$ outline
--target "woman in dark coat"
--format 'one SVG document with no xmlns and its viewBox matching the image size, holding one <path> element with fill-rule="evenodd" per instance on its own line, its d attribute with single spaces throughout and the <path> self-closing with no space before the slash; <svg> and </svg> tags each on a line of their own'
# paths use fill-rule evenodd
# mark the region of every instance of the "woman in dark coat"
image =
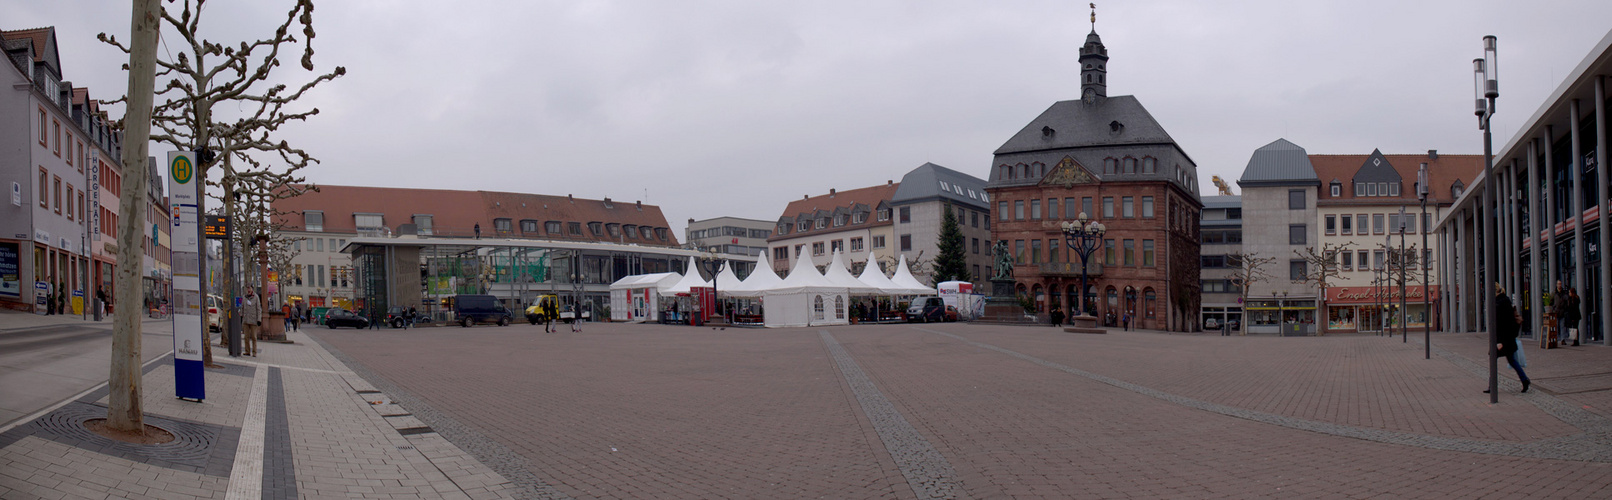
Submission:
<svg viewBox="0 0 1612 500">
<path fill-rule="evenodd" d="M 1505 294 L 1504 290 L 1497 283 L 1493 310 L 1496 315 L 1495 322 L 1497 326 L 1496 336 L 1497 342 L 1496 347 L 1499 356 L 1505 357 L 1508 363 L 1515 371 L 1522 385 L 1521 392 L 1526 393 L 1530 387 L 1531 383 L 1522 366 L 1517 363 L 1516 354 L 1519 347 L 1517 341 L 1518 326 L 1516 311 L 1511 301 Z"/>
<path fill-rule="evenodd" d="M 1582 312 L 1580 298 L 1576 291 L 1576 288 L 1570 288 L 1565 301 L 1566 319 L 1566 325 L 1563 330 L 1570 329 L 1578 330 L 1575 335 L 1571 335 L 1572 345 L 1576 346 L 1580 345 L 1578 336 L 1582 334 L 1580 328 L 1580 322 L 1582 318 Z"/>
</svg>

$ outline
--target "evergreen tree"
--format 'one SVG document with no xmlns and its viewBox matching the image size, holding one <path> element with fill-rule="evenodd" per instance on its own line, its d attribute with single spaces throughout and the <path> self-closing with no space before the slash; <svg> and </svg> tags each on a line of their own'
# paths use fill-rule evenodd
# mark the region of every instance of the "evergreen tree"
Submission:
<svg viewBox="0 0 1612 500">
<path fill-rule="evenodd" d="M 935 259 L 934 270 L 932 277 L 935 284 L 945 281 L 971 281 L 971 275 L 967 268 L 965 249 L 965 239 L 962 235 L 958 219 L 950 206 L 945 206 L 942 224 L 939 235 L 938 247 L 938 253 Z"/>
</svg>

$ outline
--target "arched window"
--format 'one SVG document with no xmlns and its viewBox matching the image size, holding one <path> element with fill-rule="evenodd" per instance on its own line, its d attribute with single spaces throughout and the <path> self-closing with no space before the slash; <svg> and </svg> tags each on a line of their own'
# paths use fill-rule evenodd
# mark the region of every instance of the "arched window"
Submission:
<svg viewBox="0 0 1612 500">
<path fill-rule="evenodd" d="M 1116 173 L 1117 169 L 1117 160 L 1111 157 L 1109 158 L 1105 158 L 1103 164 L 1103 174 L 1112 174 Z"/>
<path fill-rule="evenodd" d="M 1151 288 L 1144 289 L 1144 313 L 1146 318 L 1156 318 L 1156 292 Z"/>
<path fill-rule="evenodd" d="M 1033 295 L 1037 313 L 1046 311 L 1046 297 L 1041 285 L 1038 284 L 1033 287 Z"/>
<path fill-rule="evenodd" d="M 998 178 L 1004 180 L 1012 178 L 1011 177 L 1012 170 L 1010 166 L 1004 164 L 999 167 L 1000 173 Z"/>
<path fill-rule="evenodd" d="M 1030 170 L 1028 165 L 1021 163 L 1017 165 L 1020 172 L 1019 178 L 1030 178 Z"/>
<path fill-rule="evenodd" d="M 822 296 L 819 295 L 814 297 L 814 302 L 813 304 L 816 320 L 824 320 L 825 318 L 824 302 Z"/>
<path fill-rule="evenodd" d="M 835 299 L 836 319 L 845 319 L 845 311 L 844 296 L 836 296 Z"/>
<path fill-rule="evenodd" d="M 1142 164 L 1142 173 L 1147 174 L 1152 174 L 1156 173 L 1156 159 L 1151 157 L 1144 157 Z"/>
<path fill-rule="evenodd" d="M 1128 174 L 1133 174 L 1137 173 L 1136 168 L 1137 163 L 1135 158 L 1130 157 L 1126 157 L 1123 161 L 1123 173 Z"/>
<path fill-rule="evenodd" d="M 1110 286 L 1106 290 L 1106 305 L 1109 310 L 1116 310 L 1119 306 L 1117 288 Z"/>
</svg>

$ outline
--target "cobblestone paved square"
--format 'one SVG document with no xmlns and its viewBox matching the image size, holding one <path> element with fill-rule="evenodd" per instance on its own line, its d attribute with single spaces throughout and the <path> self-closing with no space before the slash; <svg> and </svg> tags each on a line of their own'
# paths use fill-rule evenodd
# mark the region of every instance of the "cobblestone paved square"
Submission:
<svg viewBox="0 0 1612 500">
<path fill-rule="evenodd" d="M 1541 389 L 1551 377 L 1585 377 L 1612 367 L 1612 350 L 1595 347 L 1529 352 L 1530 370 L 1542 382 L 1523 395 L 1503 365 L 1501 403 L 1490 406 L 1484 393 L 1483 339 L 1474 334 L 1436 334 L 1432 360 L 1423 359 L 1423 345 L 1370 335 L 1296 338 L 1177 335 L 1144 331 L 1081 336 L 1047 328 L 973 324 L 881 325 L 773 330 L 626 324 L 588 324 L 584 333 L 547 333 L 530 326 L 365 331 L 315 330 L 313 334 L 420 420 L 538 498 L 832 498 L 1419 497 L 1606 497 L 1612 493 L 1611 387 L 1581 380 L 1560 396 Z"/>
</svg>

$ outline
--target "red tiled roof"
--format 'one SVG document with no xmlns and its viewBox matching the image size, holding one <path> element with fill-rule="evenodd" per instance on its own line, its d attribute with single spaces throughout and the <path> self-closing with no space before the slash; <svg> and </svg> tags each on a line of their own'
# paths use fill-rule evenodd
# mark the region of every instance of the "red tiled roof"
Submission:
<svg viewBox="0 0 1612 500">
<path fill-rule="evenodd" d="M 431 215 L 434 236 L 473 237 L 476 225 L 480 224 L 482 237 L 515 237 L 572 241 L 593 241 L 635 243 L 647 245 L 675 247 L 679 244 L 658 206 L 634 203 L 614 202 L 607 208 L 605 201 L 559 196 L 481 191 L 319 185 L 318 189 L 294 198 L 275 201 L 272 208 L 288 214 L 280 217 L 287 230 L 301 231 L 303 222 L 301 212 L 312 210 L 324 212 L 324 232 L 355 233 L 353 214 L 383 214 L 383 224 L 395 230 L 401 224 L 412 223 L 414 215 Z M 665 230 L 666 240 L 613 237 L 606 232 L 597 236 L 587 228 L 589 222 L 643 226 Z M 497 232 L 494 220 L 500 218 L 511 219 L 511 233 L 502 235 Z M 537 233 L 524 233 L 520 224 L 522 220 L 538 221 Z M 559 234 L 549 234 L 543 223 L 554 220 L 563 223 Z M 571 235 L 568 226 L 572 221 L 583 225 L 582 236 Z"/>
<path fill-rule="evenodd" d="M 803 214 L 811 215 L 821 211 L 832 215 L 837 208 L 851 209 L 858 204 L 866 205 L 868 211 L 876 211 L 881 202 L 889 203 L 901 183 L 887 182 L 887 184 L 834 192 L 824 195 L 806 197 L 790 202 L 779 217 L 781 219 L 785 217 L 795 218 Z M 851 226 L 835 227 L 831 225 L 823 229 L 813 228 L 803 232 L 792 231 L 787 234 L 776 234 L 768 240 L 789 239 L 816 232 L 827 233 L 845 230 Z M 858 228 L 891 225 L 891 221 L 877 221 L 876 217 L 870 216 L 867 222 L 854 226 Z"/>
<path fill-rule="evenodd" d="M 1397 197 L 1380 196 L 1355 198 L 1352 180 L 1354 175 L 1371 156 L 1370 154 L 1340 155 L 1312 154 L 1309 158 L 1321 183 L 1318 204 L 1405 203 L 1418 203 L 1415 187 L 1420 163 L 1429 163 L 1430 181 L 1429 203 L 1452 203 L 1451 187 L 1458 178 L 1464 186 L 1470 186 L 1483 169 L 1483 157 L 1479 155 L 1456 155 L 1440 154 L 1434 159 L 1425 154 L 1384 154 L 1384 159 L 1390 163 L 1402 178 L 1401 194 Z M 1334 179 L 1342 183 L 1341 195 L 1336 197 L 1330 195 L 1330 184 Z"/>
<path fill-rule="evenodd" d="M 30 29 L 5 31 L 0 31 L 0 38 L 9 39 L 20 39 L 25 38 L 29 39 L 33 49 L 33 58 L 34 62 L 41 62 L 45 54 L 45 47 L 53 30 L 53 27 L 43 27 Z"/>
</svg>

